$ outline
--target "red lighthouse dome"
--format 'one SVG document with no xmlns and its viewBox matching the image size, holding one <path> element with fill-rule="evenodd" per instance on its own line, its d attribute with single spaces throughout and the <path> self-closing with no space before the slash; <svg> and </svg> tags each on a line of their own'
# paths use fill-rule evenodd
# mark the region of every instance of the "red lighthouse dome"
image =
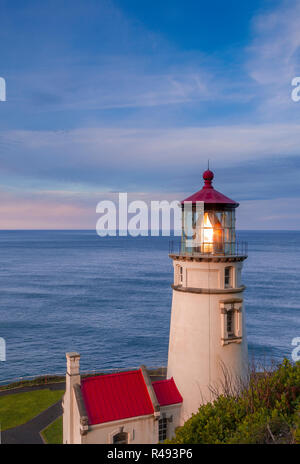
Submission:
<svg viewBox="0 0 300 464">
<path fill-rule="evenodd" d="M 207 170 L 203 173 L 204 185 L 201 190 L 200 190 L 182 201 L 182 205 L 186 202 L 192 202 L 193 204 L 199 202 L 204 202 L 208 206 L 220 206 L 222 209 L 227 208 L 235 208 L 239 206 L 239 203 L 238 203 L 226 196 L 214 189 L 212 182 L 214 178 L 214 174 L 211 170 Z"/>
</svg>

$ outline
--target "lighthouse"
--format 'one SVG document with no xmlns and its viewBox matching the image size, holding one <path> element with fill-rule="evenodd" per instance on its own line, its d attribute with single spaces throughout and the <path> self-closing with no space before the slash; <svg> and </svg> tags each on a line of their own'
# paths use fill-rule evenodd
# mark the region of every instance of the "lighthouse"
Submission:
<svg viewBox="0 0 300 464">
<path fill-rule="evenodd" d="M 200 405 L 213 399 L 212 390 L 222 392 L 225 383 L 229 381 L 233 385 L 237 385 L 246 378 L 248 367 L 248 359 L 246 335 L 244 298 L 243 294 L 245 287 L 242 282 L 242 270 L 243 262 L 247 257 L 246 243 L 237 243 L 235 232 L 235 212 L 239 204 L 216 190 L 212 185 L 214 174 L 210 169 L 203 173 L 204 185 L 202 189 L 181 202 L 182 214 L 182 234 L 180 248 L 171 252 L 170 256 L 173 261 L 174 275 L 169 345 L 167 377 L 173 378 L 183 398 L 181 410 L 180 426 L 193 414 L 197 412 Z"/>
</svg>

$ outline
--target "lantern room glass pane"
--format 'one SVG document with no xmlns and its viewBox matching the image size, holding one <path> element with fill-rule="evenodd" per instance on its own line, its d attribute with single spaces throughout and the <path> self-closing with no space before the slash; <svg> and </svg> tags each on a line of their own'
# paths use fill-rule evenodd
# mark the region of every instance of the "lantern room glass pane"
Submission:
<svg viewBox="0 0 300 464">
<path fill-rule="evenodd" d="M 205 211 L 201 214 L 194 209 L 183 212 L 182 253 L 190 253 L 230 255 L 235 253 L 235 211 L 231 209 L 226 211 L 211 210 Z"/>
</svg>

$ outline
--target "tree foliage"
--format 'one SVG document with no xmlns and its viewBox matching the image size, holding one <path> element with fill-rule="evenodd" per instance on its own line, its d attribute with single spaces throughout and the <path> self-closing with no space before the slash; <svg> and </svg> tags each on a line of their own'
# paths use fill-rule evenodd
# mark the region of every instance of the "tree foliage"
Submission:
<svg viewBox="0 0 300 464">
<path fill-rule="evenodd" d="M 280 365 L 273 369 L 260 372 L 253 371 L 250 376 L 247 385 L 236 394 L 226 392 L 220 395 L 212 402 L 200 406 L 198 413 L 193 415 L 184 425 L 176 430 L 175 438 L 167 443 L 186 444 L 214 444 L 259 443 L 300 443 L 300 362 L 293 364 L 285 359 Z"/>
</svg>

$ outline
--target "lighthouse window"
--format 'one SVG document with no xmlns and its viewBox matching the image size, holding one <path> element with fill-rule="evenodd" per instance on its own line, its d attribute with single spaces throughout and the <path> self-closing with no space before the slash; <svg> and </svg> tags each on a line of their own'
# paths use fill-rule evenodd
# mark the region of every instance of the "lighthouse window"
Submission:
<svg viewBox="0 0 300 464">
<path fill-rule="evenodd" d="M 234 335 L 234 312 L 231 308 L 231 310 L 227 311 L 227 333 L 229 337 Z"/>
<path fill-rule="evenodd" d="M 181 265 L 180 267 L 180 283 L 184 282 L 183 281 L 183 269 Z"/>
<path fill-rule="evenodd" d="M 163 418 L 159 420 L 159 442 L 166 440 L 167 436 L 167 419 L 168 418 L 164 417 Z"/>
<path fill-rule="evenodd" d="M 232 343 L 241 343 L 242 338 L 243 334 L 242 307 L 243 300 L 239 298 L 228 298 L 230 299 L 220 301 L 221 317 L 221 338 L 223 346 Z"/>
<path fill-rule="evenodd" d="M 231 273 L 232 275 L 231 267 L 225 267 L 224 274 L 224 284 L 225 288 L 230 288 L 232 286 L 231 279 Z"/>
</svg>

